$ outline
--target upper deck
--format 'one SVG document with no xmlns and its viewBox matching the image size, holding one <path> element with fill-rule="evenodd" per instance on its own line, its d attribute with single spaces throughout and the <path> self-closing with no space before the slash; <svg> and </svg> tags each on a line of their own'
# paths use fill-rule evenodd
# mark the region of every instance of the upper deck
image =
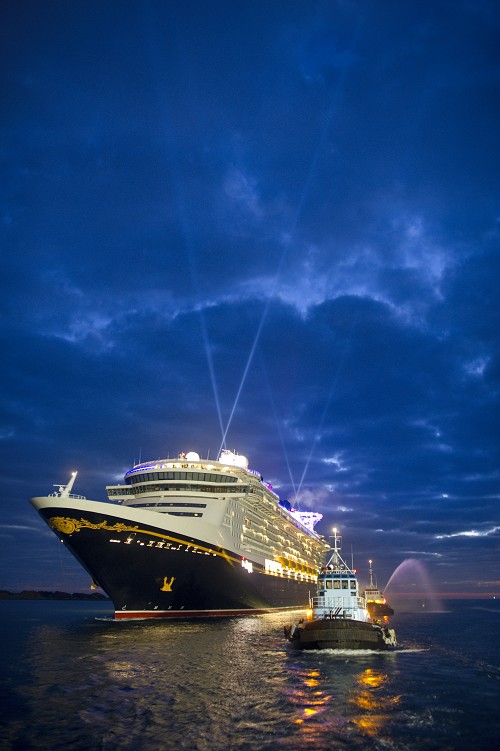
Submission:
<svg viewBox="0 0 500 751">
<path fill-rule="evenodd" d="M 160 499 L 174 496 L 180 501 L 189 499 L 196 501 L 223 498 L 241 498 L 256 506 L 263 503 L 267 509 L 267 514 L 271 510 L 290 522 L 297 528 L 316 539 L 322 539 L 313 529 L 314 524 L 322 518 L 321 514 L 310 512 L 299 512 L 290 508 L 287 502 L 282 506 L 278 495 L 269 483 L 265 482 L 260 472 L 250 469 L 246 457 L 227 451 L 222 451 L 218 461 L 206 459 L 202 460 L 196 452 L 181 453 L 178 457 L 154 460 L 138 464 L 124 474 L 124 484 L 111 485 L 105 486 L 110 500 L 129 506 L 143 506 L 154 510 L 191 516 L 200 518 L 205 513 L 194 508 L 198 503 L 183 504 L 183 510 L 172 511 L 172 503 L 161 502 Z M 194 506 L 190 512 L 185 509 L 186 505 Z"/>
</svg>

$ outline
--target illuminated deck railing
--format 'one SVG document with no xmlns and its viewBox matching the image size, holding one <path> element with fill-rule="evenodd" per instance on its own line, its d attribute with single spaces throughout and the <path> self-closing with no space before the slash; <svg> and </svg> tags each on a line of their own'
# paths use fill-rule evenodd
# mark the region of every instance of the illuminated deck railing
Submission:
<svg viewBox="0 0 500 751">
<path fill-rule="evenodd" d="M 86 500 L 86 497 L 82 495 L 74 494 L 69 494 L 65 495 L 59 492 L 50 493 L 48 497 L 62 497 L 66 498 L 82 500 Z"/>
</svg>

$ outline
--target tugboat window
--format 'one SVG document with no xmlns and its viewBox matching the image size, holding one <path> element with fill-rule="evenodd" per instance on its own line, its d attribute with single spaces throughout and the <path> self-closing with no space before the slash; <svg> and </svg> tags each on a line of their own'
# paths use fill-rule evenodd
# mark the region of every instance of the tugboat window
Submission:
<svg viewBox="0 0 500 751">
<path fill-rule="evenodd" d="M 348 589 L 348 582 L 347 580 L 343 580 L 342 583 L 342 589 Z"/>
<path fill-rule="evenodd" d="M 332 589 L 332 581 L 330 580 L 328 580 L 324 583 L 326 583 L 326 588 L 328 589 Z"/>
<path fill-rule="evenodd" d="M 340 581 L 338 580 L 334 580 L 334 589 L 340 589 Z"/>
</svg>

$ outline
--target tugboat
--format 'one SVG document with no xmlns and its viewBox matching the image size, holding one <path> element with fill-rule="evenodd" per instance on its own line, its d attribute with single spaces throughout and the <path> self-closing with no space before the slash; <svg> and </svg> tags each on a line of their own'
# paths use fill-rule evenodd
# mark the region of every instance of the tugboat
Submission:
<svg viewBox="0 0 500 751">
<path fill-rule="evenodd" d="M 284 627 L 285 637 L 292 645 L 299 649 L 357 649 L 386 650 L 397 646 L 395 630 L 380 624 L 371 618 L 367 610 L 365 597 L 360 594 L 356 571 L 348 566 L 341 556 L 341 538 L 335 528 L 332 553 L 326 566 L 321 569 L 318 575 L 316 596 L 312 598 L 311 607 L 307 619 Z"/>
<path fill-rule="evenodd" d="M 369 586 L 364 590 L 364 595 L 366 602 L 366 608 L 371 618 L 385 618 L 394 615 L 394 609 L 388 604 L 386 599 L 373 580 L 372 561 L 369 559 L 369 567 L 370 581 Z"/>
</svg>

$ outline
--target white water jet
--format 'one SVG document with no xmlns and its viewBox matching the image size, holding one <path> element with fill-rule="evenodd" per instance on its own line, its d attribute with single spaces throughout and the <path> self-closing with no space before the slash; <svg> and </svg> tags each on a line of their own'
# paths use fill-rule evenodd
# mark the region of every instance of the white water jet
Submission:
<svg viewBox="0 0 500 751">
<path fill-rule="evenodd" d="M 412 558 L 404 560 L 393 572 L 386 585 L 384 592 L 389 602 L 411 603 L 413 610 L 425 609 L 431 612 L 440 612 L 444 609 L 441 600 L 435 591 L 428 572 L 422 561 Z"/>
</svg>

